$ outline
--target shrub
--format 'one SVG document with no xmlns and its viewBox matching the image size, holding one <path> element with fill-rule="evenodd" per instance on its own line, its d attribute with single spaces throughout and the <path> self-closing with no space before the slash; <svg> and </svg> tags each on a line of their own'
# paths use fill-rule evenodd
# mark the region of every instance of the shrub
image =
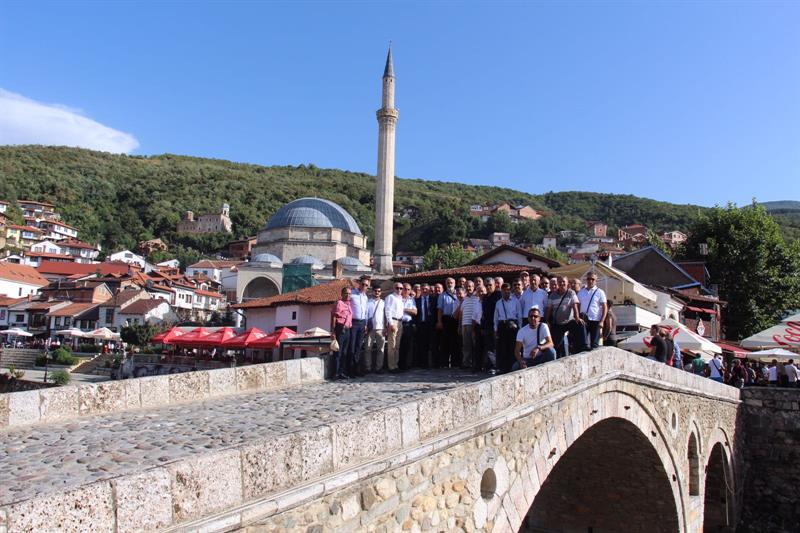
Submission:
<svg viewBox="0 0 800 533">
<path fill-rule="evenodd" d="M 10 364 L 8 370 L 9 375 L 16 379 L 20 379 L 25 375 L 25 371 L 23 370 L 17 370 L 15 366 L 16 365 Z"/>
<path fill-rule="evenodd" d="M 64 370 L 59 370 L 52 372 L 51 377 L 52 382 L 58 385 L 66 385 L 70 383 L 71 379 L 71 375 Z"/>
<path fill-rule="evenodd" d="M 52 358 L 55 364 L 66 365 L 71 365 L 76 364 L 77 358 L 73 356 L 70 352 L 61 347 L 53 351 Z"/>
<path fill-rule="evenodd" d="M 80 344 L 79 346 L 79 350 L 80 352 L 91 353 L 100 353 L 102 347 L 101 345 L 89 344 Z"/>
<path fill-rule="evenodd" d="M 40 354 L 36 356 L 35 363 L 36 366 L 44 366 L 48 363 L 46 363 L 47 354 L 45 353 L 40 353 Z"/>
</svg>

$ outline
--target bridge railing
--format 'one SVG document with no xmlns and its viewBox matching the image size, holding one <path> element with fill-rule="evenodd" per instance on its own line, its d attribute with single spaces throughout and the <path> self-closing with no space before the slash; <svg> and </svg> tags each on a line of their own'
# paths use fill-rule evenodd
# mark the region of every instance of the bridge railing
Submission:
<svg viewBox="0 0 800 533">
<path fill-rule="evenodd" d="M 197 371 L 97 383 L 75 385 L 5 394 L 0 395 L 0 429 L 57 421 L 80 417 L 106 414 L 142 408 L 159 407 L 174 404 L 202 400 L 235 393 L 279 389 L 324 380 L 324 363 L 318 356 L 230 368 Z"/>
</svg>

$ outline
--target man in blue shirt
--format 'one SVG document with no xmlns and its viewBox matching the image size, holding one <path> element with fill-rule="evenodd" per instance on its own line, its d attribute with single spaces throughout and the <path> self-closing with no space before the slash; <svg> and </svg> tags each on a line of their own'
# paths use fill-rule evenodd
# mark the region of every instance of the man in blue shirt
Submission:
<svg viewBox="0 0 800 533">
<path fill-rule="evenodd" d="M 370 286 L 370 277 L 367 275 L 362 275 L 359 281 L 358 287 L 351 289 L 350 303 L 352 312 L 352 326 L 350 330 L 350 337 L 348 349 L 348 367 L 347 371 L 349 375 L 362 376 L 363 372 L 359 363 L 362 346 L 367 331 L 368 311 L 368 293 Z"/>
<path fill-rule="evenodd" d="M 460 354 L 458 350 L 458 322 L 456 316 L 456 312 L 459 306 L 459 302 L 455 290 L 456 282 L 454 278 L 447 278 L 446 283 L 446 290 L 438 297 L 437 306 L 438 317 L 436 327 L 440 334 L 441 347 L 437 367 L 442 368 L 447 368 L 451 366 L 455 368 L 460 366 Z"/>
</svg>

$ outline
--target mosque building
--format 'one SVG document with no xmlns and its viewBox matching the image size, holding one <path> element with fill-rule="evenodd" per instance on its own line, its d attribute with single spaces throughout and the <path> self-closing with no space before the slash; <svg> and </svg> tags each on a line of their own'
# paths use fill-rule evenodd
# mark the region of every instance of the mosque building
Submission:
<svg viewBox="0 0 800 533">
<path fill-rule="evenodd" d="M 322 282 L 343 277 L 357 277 L 365 273 L 392 275 L 392 240 L 394 205 L 394 176 L 395 130 L 398 112 L 394 105 L 394 74 L 391 48 L 387 56 L 382 85 L 382 107 L 376 112 L 379 125 L 378 140 L 378 161 L 376 191 L 376 239 L 374 260 L 367 246 L 367 239 L 352 216 L 339 205 L 327 199 L 307 197 L 295 200 L 281 207 L 267 222 L 258 234 L 256 243 L 251 252 L 251 261 L 238 265 L 236 276 L 236 301 L 243 302 L 280 294 L 286 265 L 309 265 L 315 278 Z"/>
</svg>

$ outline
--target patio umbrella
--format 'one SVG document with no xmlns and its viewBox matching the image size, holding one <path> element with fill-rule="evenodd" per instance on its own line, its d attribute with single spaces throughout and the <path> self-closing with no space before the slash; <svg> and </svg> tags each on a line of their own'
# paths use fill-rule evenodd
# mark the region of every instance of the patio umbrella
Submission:
<svg viewBox="0 0 800 533">
<path fill-rule="evenodd" d="M 713 353 L 721 353 L 722 351 L 719 346 L 689 330 L 686 326 L 671 319 L 665 319 L 657 325 L 667 329 L 674 340 L 679 345 L 682 350 L 686 350 L 699 351 Z M 635 351 L 641 351 L 650 349 L 652 337 L 648 329 L 618 343 L 618 347 L 628 350 Z"/>
<path fill-rule="evenodd" d="M 221 346 L 224 341 L 232 338 L 236 336 L 236 333 L 234 329 L 230 327 L 223 327 L 203 338 L 203 343 L 212 346 Z"/>
<path fill-rule="evenodd" d="M 288 328 L 282 328 L 277 330 L 271 334 L 252 343 L 249 347 L 257 349 L 269 349 L 277 347 L 282 340 L 297 336 L 297 333 Z"/>
<path fill-rule="evenodd" d="M 87 336 L 87 332 L 86 332 L 74 327 L 69 329 L 58 331 L 57 334 L 60 335 L 74 337 L 83 338 Z"/>
<path fill-rule="evenodd" d="M 94 330 L 84 336 L 87 338 L 91 338 L 101 340 L 120 340 L 120 334 L 116 333 L 105 327 Z"/>
<path fill-rule="evenodd" d="M 19 328 L 11 328 L 9 329 L 0 331 L 0 335 L 27 337 L 33 336 L 33 334 Z"/>
<path fill-rule="evenodd" d="M 746 348 L 787 347 L 800 347 L 800 314 L 796 314 L 783 320 L 782 322 L 753 335 L 745 339 L 741 342 L 741 346 Z"/>
<path fill-rule="evenodd" d="M 323 329 L 319 327 L 314 327 L 304 332 L 303 335 L 307 337 L 324 337 L 322 336 L 328 337 L 330 336 L 330 332 Z"/>
<path fill-rule="evenodd" d="M 151 340 L 152 344 L 160 343 L 165 344 L 171 344 L 174 339 L 183 336 L 188 332 L 180 328 L 176 327 L 173 327 L 170 329 L 162 332 L 154 336 Z"/>
<path fill-rule="evenodd" d="M 770 362 L 773 360 L 777 360 L 780 362 L 786 362 L 793 359 L 798 360 L 800 359 L 800 355 L 798 354 L 782 348 L 771 348 L 773 349 L 768 349 L 752 352 L 748 354 L 748 359 L 754 359 L 761 362 Z"/>
<path fill-rule="evenodd" d="M 267 333 L 255 327 L 253 327 L 243 333 L 222 341 L 221 346 L 228 349 L 243 349 L 249 347 L 250 344 L 262 338 L 267 336 Z"/>
<path fill-rule="evenodd" d="M 173 338 L 171 344 L 183 346 L 201 346 L 205 345 L 205 337 L 209 336 L 212 332 L 204 327 L 199 327 L 181 336 Z"/>
</svg>

